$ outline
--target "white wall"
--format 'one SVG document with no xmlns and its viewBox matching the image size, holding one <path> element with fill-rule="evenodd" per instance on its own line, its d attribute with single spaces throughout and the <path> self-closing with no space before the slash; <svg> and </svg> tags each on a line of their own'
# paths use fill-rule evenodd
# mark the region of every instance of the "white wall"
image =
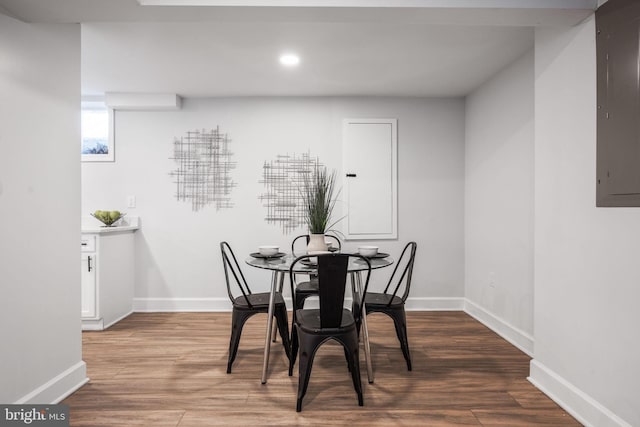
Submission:
<svg viewBox="0 0 640 427">
<path fill-rule="evenodd" d="M 81 359 L 79 242 L 80 234 L 79 104 L 80 94 L 80 28 L 76 25 L 30 25 L 0 15 L 0 218 L 0 343 L 0 402 L 52 403 L 62 398 L 86 379 L 85 366 Z"/>
<path fill-rule="evenodd" d="M 533 182 L 534 102 L 534 49 L 501 71 L 466 98 L 465 185 L 465 295 L 468 301 L 475 305 L 470 311 L 480 310 L 497 319 L 508 331 L 504 335 L 526 352 L 533 353 Z"/>
<path fill-rule="evenodd" d="M 595 426 L 620 425 L 640 425 L 640 343 L 638 329 L 640 322 L 640 272 L 638 258 L 640 251 L 640 210 L 636 208 L 595 208 L 596 164 L 596 83 L 594 18 L 572 29 L 542 28 L 536 29 L 535 68 L 535 296 L 534 312 L 535 354 L 531 369 L 531 380 L 586 423 Z"/>
<path fill-rule="evenodd" d="M 284 236 L 279 227 L 265 222 L 266 209 L 257 198 L 265 190 L 260 182 L 263 163 L 280 154 L 310 152 L 331 168 L 340 170 L 342 158 L 341 139 L 342 119 L 348 117 L 398 118 L 399 176 L 399 240 L 377 242 L 382 249 L 397 256 L 407 241 L 416 239 L 418 247 L 412 294 L 412 306 L 435 307 L 452 303 L 439 298 L 462 298 L 464 291 L 463 268 L 464 103 L 462 99 L 448 100 L 365 98 L 234 98 L 230 99 L 185 99 L 182 110 L 171 112 L 116 112 L 116 163 L 82 164 L 83 213 L 87 214 L 97 209 L 119 209 L 142 217 L 142 229 L 136 233 L 137 246 L 136 309 L 217 309 L 230 307 L 225 289 L 218 245 L 221 240 L 228 240 L 242 259 L 260 244 L 277 244 L 288 250 L 292 236 L 306 232 L 302 229 Z M 239 184 L 233 191 L 234 209 L 216 211 L 213 206 L 194 213 L 190 205 L 174 200 L 175 187 L 169 174 L 176 166 L 171 158 L 173 139 L 195 129 L 212 128 L 217 125 L 232 138 L 231 148 L 237 165 L 232 178 Z M 263 290 L 268 286 L 269 273 L 247 267 L 244 272 Z M 127 195 L 136 195 L 138 204 L 136 209 L 125 209 Z M 156 298 L 170 298 L 174 301 L 157 301 Z"/>
</svg>

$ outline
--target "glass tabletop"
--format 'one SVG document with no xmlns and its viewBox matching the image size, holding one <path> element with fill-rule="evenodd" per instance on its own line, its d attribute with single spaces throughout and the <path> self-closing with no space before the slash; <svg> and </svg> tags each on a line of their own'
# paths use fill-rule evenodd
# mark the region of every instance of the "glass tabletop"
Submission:
<svg viewBox="0 0 640 427">
<path fill-rule="evenodd" d="M 288 254 L 280 258 L 272 259 L 257 258 L 249 256 L 245 261 L 248 265 L 259 268 L 275 271 L 289 271 L 292 263 L 296 258 L 292 254 Z M 372 270 L 389 266 L 395 261 L 390 257 L 369 259 Z M 367 265 L 363 260 L 356 258 L 350 258 L 348 268 L 348 272 L 353 272 L 365 270 L 367 269 Z M 294 273 L 307 273 L 316 271 L 316 265 L 306 265 L 300 262 L 295 267 Z"/>
</svg>

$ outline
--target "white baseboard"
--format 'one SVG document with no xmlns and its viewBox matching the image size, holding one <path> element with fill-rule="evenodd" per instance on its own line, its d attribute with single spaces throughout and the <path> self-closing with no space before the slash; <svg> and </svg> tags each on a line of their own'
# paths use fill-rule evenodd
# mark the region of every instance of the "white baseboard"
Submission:
<svg viewBox="0 0 640 427">
<path fill-rule="evenodd" d="M 130 311 L 119 317 L 107 324 L 105 324 L 103 329 L 106 329 L 118 322 L 127 317 L 133 313 L 133 310 Z"/>
<path fill-rule="evenodd" d="M 232 308 L 231 304 L 228 298 L 134 298 L 133 303 L 133 312 L 140 312 L 230 312 Z M 463 298 L 409 298 L 406 303 L 406 309 L 409 311 L 435 311 L 433 310 L 459 311 L 463 310 L 465 302 Z M 291 306 L 291 298 L 285 298 L 289 308 Z M 348 305 L 351 303 L 348 297 L 344 302 Z"/>
<path fill-rule="evenodd" d="M 226 298 L 134 298 L 133 303 L 133 311 L 136 312 L 225 312 L 230 312 L 232 308 L 231 302 Z"/>
<path fill-rule="evenodd" d="M 534 342 L 534 338 L 525 332 L 511 325 L 507 322 L 467 299 L 465 299 L 464 306 L 464 311 L 468 314 L 473 317 L 506 340 L 529 356 L 533 358 Z"/>
<path fill-rule="evenodd" d="M 81 361 L 66 370 L 34 390 L 16 401 L 14 404 L 57 404 L 72 393 L 89 381 L 86 375 L 86 365 L 84 361 Z"/>
<path fill-rule="evenodd" d="M 405 303 L 405 309 L 408 311 L 462 311 L 464 307 L 464 298 L 458 297 L 443 297 L 439 298 L 435 297 L 430 298 L 426 297 L 417 297 L 411 298 L 410 296 Z"/>
<path fill-rule="evenodd" d="M 85 330 L 90 331 L 99 331 L 104 329 L 104 325 L 102 317 L 98 319 L 82 319 L 81 324 L 82 322 L 82 330 L 85 331 Z"/>
<path fill-rule="evenodd" d="M 405 304 L 405 309 L 408 311 L 462 311 L 464 304 L 464 300 L 461 298 L 408 298 Z M 318 308 L 318 303 L 317 298 L 309 297 L 305 303 L 305 308 Z M 350 309 L 352 300 L 350 297 L 346 297 L 344 306 Z M 292 306 L 291 298 L 284 298 L 288 307 Z"/>
<path fill-rule="evenodd" d="M 627 423 L 588 395 L 535 359 L 530 362 L 530 374 L 528 380 L 581 423 L 589 427 L 632 427 Z"/>
</svg>

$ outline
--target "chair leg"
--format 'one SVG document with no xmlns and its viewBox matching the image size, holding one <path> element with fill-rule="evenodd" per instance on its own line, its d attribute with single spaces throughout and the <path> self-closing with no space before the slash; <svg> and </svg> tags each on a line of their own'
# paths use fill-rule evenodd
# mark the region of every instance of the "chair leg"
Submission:
<svg viewBox="0 0 640 427">
<path fill-rule="evenodd" d="M 288 375 L 292 377 L 293 369 L 295 364 L 296 358 L 298 351 L 298 338 L 297 329 L 294 323 L 292 326 L 291 341 L 290 357 L 289 370 Z"/>
<path fill-rule="evenodd" d="M 272 341 L 274 344 L 277 340 L 277 334 L 278 328 L 277 323 L 275 324 L 273 324 L 272 331 Z"/>
<path fill-rule="evenodd" d="M 364 310 L 363 311 L 359 302 L 354 301 L 353 303 L 352 301 L 352 313 L 354 313 L 354 317 L 356 322 L 356 328 L 358 336 L 358 339 L 360 336 L 362 321 L 362 317 L 367 315 L 369 312 L 366 307 L 366 305 Z"/>
<path fill-rule="evenodd" d="M 354 388 L 357 394 L 359 406 L 363 406 L 363 395 L 359 363 L 359 351 L 357 334 L 354 336 L 349 336 L 343 344 L 347 358 L 349 369 L 351 373 Z"/>
<path fill-rule="evenodd" d="M 308 386 L 315 354 L 317 349 L 323 341 L 325 337 L 312 336 L 301 333 L 299 334 L 300 344 L 299 377 L 296 411 L 301 412 L 303 398 L 306 393 Z"/>
<path fill-rule="evenodd" d="M 276 307 L 274 314 L 276 319 L 277 325 L 282 341 L 288 359 L 291 359 L 289 336 L 288 318 L 286 309 L 287 308 L 283 305 Z"/>
<path fill-rule="evenodd" d="M 233 308 L 232 317 L 232 328 L 229 347 L 229 353 L 228 360 L 227 373 L 231 373 L 233 363 L 236 357 L 239 343 L 243 327 L 247 319 L 256 313 L 252 312 L 247 312 L 239 311 Z"/>
<path fill-rule="evenodd" d="M 393 318 L 397 336 L 399 340 L 404 357 L 407 365 L 408 371 L 412 371 L 412 367 L 410 355 L 406 326 L 406 319 L 405 310 L 402 308 L 394 311 L 391 317 Z"/>
</svg>

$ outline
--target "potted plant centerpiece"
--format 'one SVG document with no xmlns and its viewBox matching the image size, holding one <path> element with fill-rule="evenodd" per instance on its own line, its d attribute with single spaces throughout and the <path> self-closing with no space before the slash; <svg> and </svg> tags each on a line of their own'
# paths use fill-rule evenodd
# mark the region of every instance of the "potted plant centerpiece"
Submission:
<svg viewBox="0 0 640 427">
<path fill-rule="evenodd" d="M 334 197 L 336 176 L 336 171 L 328 172 L 326 167 L 316 167 L 309 175 L 305 176 L 302 194 L 304 205 L 305 220 L 308 226 L 310 240 L 307 249 L 307 253 L 320 252 L 324 252 L 328 250 L 325 240 L 325 233 L 340 220 L 330 223 L 336 200 Z"/>
</svg>

